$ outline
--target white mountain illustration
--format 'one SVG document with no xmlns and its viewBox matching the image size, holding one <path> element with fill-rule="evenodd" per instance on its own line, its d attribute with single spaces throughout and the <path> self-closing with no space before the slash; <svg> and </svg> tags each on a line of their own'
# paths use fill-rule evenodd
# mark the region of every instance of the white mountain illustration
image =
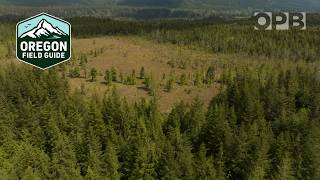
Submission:
<svg viewBox="0 0 320 180">
<path fill-rule="evenodd" d="M 52 35 L 57 35 L 66 36 L 67 34 L 65 33 L 57 27 L 53 27 L 53 25 L 49 23 L 49 22 L 44 19 L 42 19 L 38 24 L 36 27 L 29 31 L 21 35 L 20 38 L 28 37 L 33 38 L 38 38 L 42 36 L 46 36 L 45 37 Z"/>
</svg>

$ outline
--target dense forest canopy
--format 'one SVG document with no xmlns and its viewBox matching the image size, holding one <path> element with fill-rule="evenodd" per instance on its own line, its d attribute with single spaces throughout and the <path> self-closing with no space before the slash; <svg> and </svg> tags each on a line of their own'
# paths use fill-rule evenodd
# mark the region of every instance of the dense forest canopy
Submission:
<svg viewBox="0 0 320 180">
<path fill-rule="evenodd" d="M 315 179 L 320 176 L 319 164 L 320 118 L 320 85 L 319 70 L 316 64 L 281 62 L 265 62 L 254 68 L 242 66 L 231 66 L 224 71 L 220 81 L 224 85 L 223 89 L 206 110 L 197 98 L 192 104 L 178 103 L 169 114 L 159 113 L 156 96 L 150 103 L 143 100 L 132 106 L 115 92 L 105 96 L 92 96 L 88 101 L 80 91 L 71 94 L 67 79 L 60 75 L 62 68 L 55 68 L 47 72 L 25 66 L 12 65 L 1 67 L 0 82 L 0 131 L 0 176 L 5 179 L 121 179 L 289 179 Z"/>
</svg>

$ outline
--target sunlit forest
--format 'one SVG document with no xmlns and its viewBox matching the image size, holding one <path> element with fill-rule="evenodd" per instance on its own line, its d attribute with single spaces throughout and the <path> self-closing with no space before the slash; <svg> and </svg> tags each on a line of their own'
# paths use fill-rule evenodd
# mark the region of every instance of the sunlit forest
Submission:
<svg viewBox="0 0 320 180">
<path fill-rule="evenodd" d="M 319 62 L 320 48 L 319 27 L 316 23 L 305 31 L 254 31 L 249 21 L 225 21 L 219 18 L 199 20 L 181 20 L 135 21 L 87 17 L 74 17 L 66 19 L 72 23 L 73 31 L 73 38 L 85 41 L 87 46 L 73 52 L 72 60 L 45 71 L 18 62 L 15 58 L 15 24 L 17 20 L 5 20 L 0 25 L 0 179 L 21 179 L 25 180 L 44 179 L 86 179 L 90 180 L 111 179 L 196 179 L 213 180 L 234 179 L 263 180 L 320 179 L 320 69 Z M 105 38 L 114 37 L 112 43 L 131 37 L 139 39 L 143 43 L 157 44 L 178 48 L 178 57 L 164 62 L 167 68 L 177 72 L 157 76 L 147 66 L 127 72 L 121 72 L 121 67 L 114 67 L 101 71 L 96 64 L 91 65 L 92 59 L 113 49 L 109 47 L 85 51 L 91 46 L 97 46 L 99 37 Z M 182 87 L 187 89 L 186 95 L 192 94 L 193 88 L 206 89 L 213 87 L 218 91 L 205 106 L 202 99 L 196 96 L 189 103 L 179 99 L 168 111 L 164 112 L 159 107 L 167 104 L 161 101 L 161 94 L 169 94 Z M 141 83 L 141 91 L 146 92 L 146 97 L 131 101 L 119 92 L 116 87 L 132 88 Z M 202 65 L 190 60 L 188 55 L 183 56 L 184 49 L 195 51 L 201 54 L 215 54 L 217 60 L 202 59 Z M 107 91 L 100 93 L 90 93 L 86 88 L 95 83 L 99 88 L 106 87 Z M 126 60 L 135 58 L 128 52 L 121 55 Z M 74 88 L 72 83 L 82 80 L 81 88 Z M 138 42 L 134 41 L 136 47 Z"/>
</svg>

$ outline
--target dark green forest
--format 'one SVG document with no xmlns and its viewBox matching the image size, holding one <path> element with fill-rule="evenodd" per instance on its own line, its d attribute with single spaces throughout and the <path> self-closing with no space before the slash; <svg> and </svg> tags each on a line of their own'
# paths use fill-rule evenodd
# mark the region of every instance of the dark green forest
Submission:
<svg viewBox="0 0 320 180">
<path fill-rule="evenodd" d="M 319 69 L 311 65 L 297 64 L 289 67 L 281 63 L 276 64 L 262 63 L 258 69 L 243 67 L 230 68 L 224 72 L 220 82 L 226 87 L 212 101 L 207 111 L 198 99 L 191 104 L 178 103 L 169 114 L 161 114 L 157 108 L 157 98 L 150 102 L 142 100 L 133 105 L 129 105 L 126 100 L 115 93 L 103 97 L 93 96 L 87 102 L 81 92 L 70 93 L 67 80 L 59 74 L 59 69 L 55 68 L 47 72 L 22 66 L 10 65 L 1 69 L 0 82 L 0 118 L 0 140 L 0 176 L 4 179 L 112 179 L 279 179 L 317 179 L 320 175 L 319 134 L 320 100 L 320 79 Z"/>
<path fill-rule="evenodd" d="M 88 97 L 79 90 L 74 92 L 70 89 L 68 78 L 64 74 L 64 64 L 45 71 L 27 66 L 8 63 L 0 67 L 0 179 L 76 179 L 88 179 L 92 180 L 107 179 L 206 179 L 210 180 L 235 179 L 259 180 L 266 179 L 284 180 L 299 179 L 320 179 L 320 79 L 319 56 L 319 28 L 315 26 L 304 32 L 289 31 L 285 32 L 258 32 L 249 29 L 248 25 L 222 23 L 216 24 L 205 21 L 170 21 L 153 23 L 147 22 L 115 21 L 108 19 L 71 19 L 74 37 L 93 37 L 107 35 L 135 35 L 142 36 L 158 43 L 173 43 L 178 45 L 214 53 L 237 54 L 239 58 L 220 66 L 220 75 L 216 82 L 220 84 L 220 93 L 212 99 L 208 108 L 196 97 L 190 105 L 179 101 L 169 113 L 163 113 L 158 110 L 157 95 L 153 93 L 151 101 L 141 100 L 131 104 L 123 97 L 117 94 L 116 90 L 103 96 L 95 95 Z M 0 42 L 7 45 L 2 61 L 13 57 L 14 23 L 0 25 Z M 250 62 L 242 59 L 248 56 L 265 58 Z M 83 29 L 82 21 L 88 21 L 88 27 Z"/>
<path fill-rule="evenodd" d="M 171 30 L 165 29 L 157 31 L 153 31 L 151 34 L 151 38 L 161 42 L 170 42 L 175 44 L 184 45 L 197 49 L 203 49 L 217 53 L 238 54 L 242 54 L 252 56 L 264 56 L 270 58 L 288 59 L 294 61 L 300 60 L 313 61 L 319 60 L 320 50 L 318 45 L 320 41 L 318 34 L 320 30 L 318 26 L 310 28 L 308 31 L 297 31 L 293 30 L 288 32 L 280 31 L 264 32 L 252 30 L 252 25 L 217 25 L 213 26 L 207 26 L 199 28 L 187 29 L 182 31 L 178 30 Z"/>
<path fill-rule="evenodd" d="M 294 30 L 290 31 L 253 31 L 253 21 L 249 20 L 242 21 L 232 20 L 227 20 L 217 17 L 213 17 L 208 19 L 198 20 L 181 20 L 151 21 L 147 22 L 141 21 L 115 21 L 110 19 L 86 17 L 80 18 L 70 18 L 70 22 L 72 22 L 75 36 L 83 37 L 120 34 L 127 35 L 131 34 L 145 36 L 157 42 L 162 43 L 168 42 L 182 46 L 187 46 L 192 49 L 204 50 L 215 53 L 238 54 L 261 57 L 287 59 L 285 60 L 297 61 L 302 60 L 310 62 L 314 62 L 319 60 L 320 52 L 320 39 L 318 35 L 320 31 L 319 26 L 319 22 L 317 21 L 318 15 L 309 15 L 310 19 L 315 20 L 309 22 L 312 26 L 309 27 L 307 31 Z M 88 23 L 81 23 L 84 21 Z"/>
</svg>

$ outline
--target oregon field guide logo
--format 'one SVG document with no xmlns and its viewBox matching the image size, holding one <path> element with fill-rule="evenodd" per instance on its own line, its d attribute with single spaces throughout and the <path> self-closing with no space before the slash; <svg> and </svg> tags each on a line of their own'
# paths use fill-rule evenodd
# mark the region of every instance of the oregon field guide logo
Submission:
<svg viewBox="0 0 320 180">
<path fill-rule="evenodd" d="M 46 69 L 61 63 L 70 59 L 71 55 L 71 26 L 68 22 L 58 18 L 45 13 L 40 14 L 32 17 L 18 23 L 16 29 L 16 43 L 17 45 L 16 50 L 16 54 L 18 59 L 24 62 L 32 65 L 41 69 Z"/>
</svg>

